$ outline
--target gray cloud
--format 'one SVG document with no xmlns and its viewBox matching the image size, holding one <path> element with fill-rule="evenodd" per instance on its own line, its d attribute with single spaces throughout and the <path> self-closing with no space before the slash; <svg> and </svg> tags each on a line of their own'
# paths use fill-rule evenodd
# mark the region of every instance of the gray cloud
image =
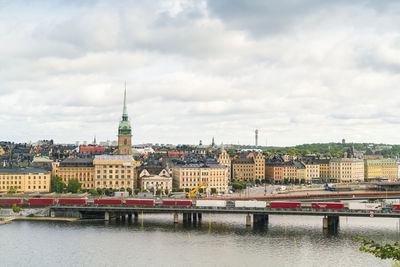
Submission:
<svg viewBox="0 0 400 267">
<path fill-rule="evenodd" d="M 152 142 L 171 143 L 197 143 L 201 139 L 207 144 L 214 135 L 218 143 L 253 143 L 254 128 L 260 129 L 260 140 L 268 140 L 268 145 L 288 145 L 309 142 L 340 141 L 343 137 L 350 141 L 370 141 L 400 143 L 396 129 L 398 122 L 398 93 L 400 57 L 398 28 L 400 6 L 394 1 L 300 1 L 267 2 L 263 1 L 170 1 L 123 1 L 116 3 L 107 1 L 2 2 L 0 15 L 0 139 L 22 141 L 52 138 L 59 142 L 72 142 L 76 140 L 91 140 L 96 133 L 98 140 L 116 139 L 116 130 L 120 119 L 124 81 L 127 81 L 129 113 L 134 129 L 134 143 Z"/>
</svg>

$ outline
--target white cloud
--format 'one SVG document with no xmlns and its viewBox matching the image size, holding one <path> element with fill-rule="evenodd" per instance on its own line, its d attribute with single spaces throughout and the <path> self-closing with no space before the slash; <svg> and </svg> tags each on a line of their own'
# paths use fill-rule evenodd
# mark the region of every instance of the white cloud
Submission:
<svg viewBox="0 0 400 267">
<path fill-rule="evenodd" d="M 134 130 L 134 142 L 189 143 L 210 142 L 213 135 L 218 143 L 253 143 L 254 129 L 260 129 L 260 140 L 263 145 L 267 139 L 269 145 L 290 145 L 308 142 L 340 141 L 343 137 L 350 141 L 368 141 L 400 143 L 397 131 L 399 120 L 397 87 L 400 82 L 400 36 L 397 29 L 399 5 L 391 1 L 380 4 L 372 1 L 339 1 L 335 3 L 310 0 L 299 6 L 291 1 L 268 5 L 255 1 L 250 2 L 174 0 L 142 3 L 98 1 L 82 4 L 75 2 L 13 2 L 3 6 L 0 15 L 0 139 L 18 141 L 53 138 L 58 142 L 73 142 L 77 140 L 91 140 L 94 134 L 100 139 L 115 139 L 122 108 L 123 83 L 127 81 L 129 112 Z"/>
</svg>

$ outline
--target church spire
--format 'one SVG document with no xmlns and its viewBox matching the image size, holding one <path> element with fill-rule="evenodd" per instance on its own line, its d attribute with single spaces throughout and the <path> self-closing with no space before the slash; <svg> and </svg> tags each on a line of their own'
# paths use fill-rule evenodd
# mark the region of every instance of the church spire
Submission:
<svg viewBox="0 0 400 267">
<path fill-rule="evenodd" d="M 124 121 L 125 119 L 125 122 L 128 118 L 127 108 L 126 101 L 126 83 L 125 81 L 125 85 L 124 98 L 123 113 L 122 117 Z"/>
</svg>

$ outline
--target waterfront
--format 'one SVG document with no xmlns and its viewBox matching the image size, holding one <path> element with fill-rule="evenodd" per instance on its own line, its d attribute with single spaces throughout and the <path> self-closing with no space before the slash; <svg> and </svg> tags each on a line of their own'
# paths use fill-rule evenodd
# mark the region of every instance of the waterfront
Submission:
<svg viewBox="0 0 400 267">
<path fill-rule="evenodd" d="M 140 217 L 137 223 L 128 224 L 97 222 L 14 222 L 0 227 L 1 266 L 145 266 L 319 266 L 391 266 L 391 261 L 383 261 L 358 250 L 360 243 L 354 239 L 358 235 L 384 242 L 393 242 L 399 240 L 398 219 L 360 218 L 341 218 L 338 233 L 328 233 L 323 231 L 321 225 L 321 217 L 308 217 L 286 216 L 286 234 L 285 231 L 285 216 L 271 216 L 268 228 L 248 228 L 244 226 L 245 216 L 233 215 L 212 215 L 210 227 L 208 215 L 203 218 L 202 225 L 193 226 L 173 225 L 171 215 L 145 215 L 143 225 Z"/>
</svg>

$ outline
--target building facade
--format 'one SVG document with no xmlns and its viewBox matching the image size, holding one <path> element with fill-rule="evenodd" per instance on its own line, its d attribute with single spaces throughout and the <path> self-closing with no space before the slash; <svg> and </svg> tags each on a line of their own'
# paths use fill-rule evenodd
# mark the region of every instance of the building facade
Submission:
<svg viewBox="0 0 400 267">
<path fill-rule="evenodd" d="M 320 160 L 316 160 L 316 163 L 320 164 L 319 165 L 320 172 L 320 176 L 321 180 L 325 181 L 329 180 L 330 176 L 330 159 L 318 159 Z"/>
<path fill-rule="evenodd" d="M 365 159 L 364 162 L 364 169 L 365 179 L 384 178 L 394 181 L 398 179 L 398 166 L 395 160 L 393 159 L 387 158 L 384 158 L 380 159 Z"/>
<path fill-rule="evenodd" d="M 284 180 L 283 177 L 283 163 L 279 162 L 267 162 L 265 166 L 265 175 L 266 179 L 270 181 L 270 183 L 277 184 L 282 184 Z"/>
<path fill-rule="evenodd" d="M 85 189 L 89 189 L 94 188 L 94 171 L 93 158 L 77 158 L 75 159 L 67 159 L 60 162 L 56 172 L 58 176 L 62 179 L 65 184 L 68 185 L 71 179 L 77 179 L 81 184 L 81 188 Z"/>
<path fill-rule="evenodd" d="M 217 193 L 222 193 L 224 194 L 228 192 L 228 171 L 226 165 L 214 164 L 186 164 L 182 165 L 177 165 L 172 168 L 173 187 L 176 188 L 188 189 L 190 190 L 195 188 L 205 181 L 208 183 L 204 187 L 204 189 L 207 194 L 211 194 L 211 188 L 215 188 Z"/>
<path fill-rule="evenodd" d="M 146 190 L 153 189 L 156 191 L 160 189 L 162 193 L 167 194 L 167 193 L 172 191 L 172 178 L 167 170 L 162 168 L 142 168 L 139 173 L 138 176 L 138 185 L 141 191 Z"/>
<path fill-rule="evenodd" d="M 263 154 L 261 153 L 256 153 L 252 152 L 248 154 L 249 159 L 250 158 L 253 158 L 254 162 L 254 180 L 259 181 L 261 181 L 265 180 L 265 158 Z"/>
<path fill-rule="evenodd" d="M 251 181 L 255 182 L 255 174 L 254 176 L 255 169 L 255 165 L 254 158 L 250 158 L 241 157 L 234 159 L 233 159 L 231 163 L 232 169 L 231 171 L 232 175 L 232 179 L 237 180 Z"/>
<path fill-rule="evenodd" d="M 231 174 L 231 160 L 230 156 L 226 151 L 225 149 L 222 149 L 220 153 L 217 156 L 217 162 L 221 165 L 223 165 L 227 167 L 227 175 L 229 179 L 232 179 Z"/>
<path fill-rule="evenodd" d="M 306 168 L 305 173 L 305 179 L 307 183 L 312 183 L 313 181 L 320 180 L 320 165 L 316 162 L 312 160 L 304 160 L 302 162 Z"/>
<path fill-rule="evenodd" d="M 95 172 L 94 175 L 94 185 L 96 189 L 99 188 L 103 189 L 107 188 L 120 190 L 130 188 L 134 190 L 136 183 L 136 173 L 135 169 L 136 167 L 134 159 L 131 155 L 98 155 L 94 157 L 93 163 Z"/>
<path fill-rule="evenodd" d="M 43 193 L 50 192 L 50 172 L 46 170 L 37 168 L 18 168 L 14 169 L 4 168 L 0 168 L 0 193 L 6 193 L 12 190 L 19 193 L 27 193 L 32 192 Z"/>
<path fill-rule="evenodd" d="M 124 102 L 122 119 L 119 125 L 118 132 L 118 154 L 125 155 L 132 155 L 132 131 L 130 123 L 128 119 L 127 107 L 126 102 L 126 91 L 125 89 L 124 96 Z"/>
<path fill-rule="evenodd" d="M 330 182 L 342 183 L 355 182 L 364 181 L 364 161 L 359 159 L 353 158 L 334 158 L 336 159 L 331 159 L 330 164 Z"/>
</svg>

